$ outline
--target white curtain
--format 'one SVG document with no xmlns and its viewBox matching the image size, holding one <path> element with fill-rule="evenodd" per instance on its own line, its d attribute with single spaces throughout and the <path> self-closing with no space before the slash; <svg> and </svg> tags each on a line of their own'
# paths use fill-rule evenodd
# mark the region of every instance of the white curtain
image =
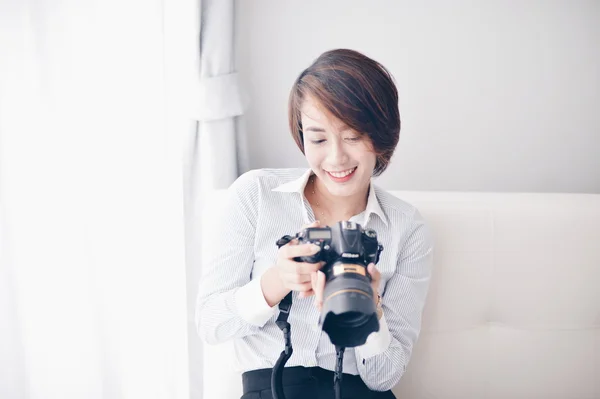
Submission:
<svg viewBox="0 0 600 399">
<path fill-rule="evenodd" d="M 186 165 L 186 224 L 188 276 L 188 306 L 191 390 L 191 399 L 210 399 L 211 384 L 220 384 L 219 369 L 204 364 L 204 354 L 213 348 L 203 346 L 197 334 L 194 322 L 194 310 L 199 281 L 202 277 L 201 252 L 203 212 L 211 212 L 203 207 L 203 198 L 213 190 L 226 188 L 237 178 L 238 174 L 244 167 L 245 148 L 240 143 L 239 137 L 240 117 L 244 108 L 234 64 L 234 25 L 235 9 L 234 0 L 201 0 L 199 56 L 198 64 L 199 78 L 193 92 L 192 114 L 197 123 L 195 131 L 188 135 Z"/>
<path fill-rule="evenodd" d="M 4 0 L 0 2 L 0 399 L 189 398 L 189 387 L 184 210 L 184 182 L 181 158 L 191 129 L 195 129 L 189 114 L 190 98 L 186 97 L 197 67 L 198 3 L 194 1 L 128 0 Z"/>
</svg>

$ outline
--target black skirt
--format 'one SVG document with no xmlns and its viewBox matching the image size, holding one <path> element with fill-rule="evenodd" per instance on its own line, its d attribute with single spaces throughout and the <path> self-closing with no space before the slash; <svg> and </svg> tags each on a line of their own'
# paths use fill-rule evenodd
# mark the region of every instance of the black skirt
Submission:
<svg viewBox="0 0 600 399">
<path fill-rule="evenodd" d="M 335 399 L 333 382 L 334 378 L 334 372 L 317 367 L 297 367 L 284 367 L 282 380 L 284 392 L 286 399 Z M 243 395 L 241 399 L 272 399 L 271 382 L 272 369 L 261 369 L 242 373 Z M 341 387 L 343 399 L 395 399 L 394 394 L 390 391 L 383 392 L 370 390 L 358 375 L 343 374 Z"/>
</svg>

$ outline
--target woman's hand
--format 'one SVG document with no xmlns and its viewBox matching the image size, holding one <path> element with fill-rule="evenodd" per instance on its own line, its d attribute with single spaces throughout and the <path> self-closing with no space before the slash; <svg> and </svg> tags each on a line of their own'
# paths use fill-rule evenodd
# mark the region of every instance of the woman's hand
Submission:
<svg viewBox="0 0 600 399">
<path fill-rule="evenodd" d="M 323 296 L 326 280 L 325 275 L 321 270 L 311 273 L 311 280 L 312 290 L 315 295 L 315 304 L 320 312 L 323 304 Z M 377 269 L 374 263 L 368 265 L 367 271 L 371 276 L 371 285 L 374 293 L 373 297 L 376 305 L 378 301 L 379 292 L 378 292 L 381 275 Z"/>
<path fill-rule="evenodd" d="M 294 258 L 304 256 L 310 256 L 315 254 L 321 250 L 319 246 L 312 244 L 299 244 L 295 239 L 290 242 L 279 249 L 275 268 L 278 272 L 282 285 L 289 290 L 297 291 L 308 296 L 307 294 L 312 291 L 311 278 L 311 274 L 319 270 L 324 264 L 324 262 L 314 263 L 299 262 L 294 260 Z"/>
<path fill-rule="evenodd" d="M 315 254 L 320 250 L 319 246 L 311 244 L 298 244 L 297 240 L 293 240 L 279 249 L 275 266 L 268 270 L 261 279 L 261 287 L 265 298 L 270 307 L 281 301 L 290 291 L 298 291 L 301 298 L 307 297 L 313 295 L 311 280 L 311 274 L 319 270 L 324 264 L 324 262 L 314 263 L 297 262 L 293 258 L 304 256 L 310 256 Z M 319 227 L 318 221 L 304 227 Z"/>
</svg>

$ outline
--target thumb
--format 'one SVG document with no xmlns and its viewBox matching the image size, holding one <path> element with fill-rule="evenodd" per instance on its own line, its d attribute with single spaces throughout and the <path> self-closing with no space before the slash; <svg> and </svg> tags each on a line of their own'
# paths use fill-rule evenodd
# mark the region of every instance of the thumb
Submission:
<svg viewBox="0 0 600 399">
<path fill-rule="evenodd" d="M 371 276 L 372 280 L 374 283 L 378 283 L 381 277 L 381 275 L 377 268 L 376 268 L 374 263 L 370 263 L 367 269 L 369 273 Z"/>
<path fill-rule="evenodd" d="M 309 224 L 306 224 L 302 226 L 302 229 L 314 227 L 320 227 L 321 225 L 319 220 L 315 220 L 315 221 Z"/>
</svg>

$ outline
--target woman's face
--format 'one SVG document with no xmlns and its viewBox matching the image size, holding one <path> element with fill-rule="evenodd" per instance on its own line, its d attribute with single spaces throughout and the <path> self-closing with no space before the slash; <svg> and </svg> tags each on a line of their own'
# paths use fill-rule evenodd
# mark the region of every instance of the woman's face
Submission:
<svg viewBox="0 0 600 399">
<path fill-rule="evenodd" d="M 310 167 L 332 195 L 345 197 L 363 194 L 368 186 L 376 163 L 376 155 L 372 150 L 372 146 L 368 136 L 359 134 L 346 126 L 325 109 L 315 100 L 309 96 L 304 101 L 301 110 L 305 155 Z"/>
</svg>

